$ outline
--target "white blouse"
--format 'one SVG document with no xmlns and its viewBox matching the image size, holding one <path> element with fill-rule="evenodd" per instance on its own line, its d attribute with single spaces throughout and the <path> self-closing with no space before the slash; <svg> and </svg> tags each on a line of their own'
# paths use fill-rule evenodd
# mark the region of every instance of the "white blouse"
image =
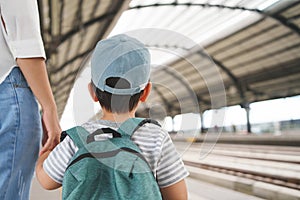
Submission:
<svg viewBox="0 0 300 200">
<path fill-rule="evenodd" d="M 46 58 L 43 43 L 41 36 L 37 0 L 0 0 L 0 14 L 2 19 L 0 21 L 0 50 L 0 83 L 2 83 L 6 77 L 10 72 L 12 68 L 16 66 L 16 58 L 26 58 L 41 57 Z"/>
</svg>

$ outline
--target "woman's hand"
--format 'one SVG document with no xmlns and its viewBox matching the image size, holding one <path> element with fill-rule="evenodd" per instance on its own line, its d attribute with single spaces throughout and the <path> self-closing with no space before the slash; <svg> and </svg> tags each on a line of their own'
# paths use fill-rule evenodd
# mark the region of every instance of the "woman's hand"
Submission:
<svg viewBox="0 0 300 200">
<path fill-rule="evenodd" d="M 42 144 L 43 146 L 40 152 L 40 156 L 41 155 L 47 151 L 51 151 L 60 141 L 60 135 L 62 131 L 60 127 L 58 118 L 56 110 L 44 110 L 42 114 L 43 135 L 42 142 Z"/>
</svg>

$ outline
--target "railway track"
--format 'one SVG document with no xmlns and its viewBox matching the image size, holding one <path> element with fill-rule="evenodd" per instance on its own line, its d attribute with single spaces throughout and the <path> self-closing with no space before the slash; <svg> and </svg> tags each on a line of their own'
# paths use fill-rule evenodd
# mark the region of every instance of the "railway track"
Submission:
<svg viewBox="0 0 300 200">
<path fill-rule="evenodd" d="M 204 169 L 221 173 L 268 183 L 293 189 L 300 190 L 300 148 L 282 146 L 278 147 L 274 146 L 273 147 L 261 145 L 257 146 L 253 145 L 244 145 L 226 144 L 216 145 L 207 156 L 205 159 L 199 159 L 199 153 L 201 149 L 201 144 L 193 144 L 188 148 L 183 144 L 176 144 L 177 149 L 182 153 L 182 157 L 186 165 Z"/>
<path fill-rule="evenodd" d="M 222 167 L 209 164 L 203 164 L 195 162 L 188 161 L 184 161 L 185 165 L 196 167 L 221 173 L 226 174 L 237 176 L 254 180 L 268 183 L 280 186 L 282 186 L 298 190 L 300 190 L 300 183 L 299 179 L 293 178 L 287 178 L 279 176 L 277 177 L 262 173 L 257 173 L 245 170 L 239 170 L 228 167 Z"/>
</svg>

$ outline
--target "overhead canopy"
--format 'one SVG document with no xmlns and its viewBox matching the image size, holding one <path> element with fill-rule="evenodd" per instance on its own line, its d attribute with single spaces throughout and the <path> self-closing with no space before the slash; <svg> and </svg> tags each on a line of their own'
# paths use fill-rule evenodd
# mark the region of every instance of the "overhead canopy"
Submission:
<svg viewBox="0 0 300 200">
<path fill-rule="evenodd" d="M 129 1 L 125 0 L 87 0 L 40 0 L 38 1 L 40 13 L 41 26 L 48 62 L 47 62 L 50 79 L 51 84 L 58 108 L 59 117 L 62 114 L 75 80 L 87 62 L 90 54 L 95 46 L 97 41 L 105 37 L 107 33 L 111 30 L 118 19 L 123 10 L 127 9 Z"/>
<path fill-rule="evenodd" d="M 110 35 L 128 31 L 132 35 L 139 38 L 151 49 L 154 65 L 151 77 L 153 84 L 153 89 L 147 104 L 143 104 L 138 111 L 139 116 L 145 116 L 161 112 L 165 115 L 173 116 L 180 113 L 204 111 L 208 109 L 239 104 L 246 107 L 253 102 L 276 98 L 300 95 L 300 1 L 270 0 L 193 0 L 160 0 L 137 0 L 131 1 L 127 10 L 128 2 L 108 0 L 104 1 L 96 0 L 82 1 L 66 0 L 62 1 L 54 0 L 49 1 L 38 1 L 41 6 L 43 34 L 49 61 L 49 67 L 50 78 L 59 109 L 61 114 L 75 79 L 81 67 L 85 65 L 89 54 L 98 40 L 107 36 L 119 14 L 124 12 Z"/>
</svg>

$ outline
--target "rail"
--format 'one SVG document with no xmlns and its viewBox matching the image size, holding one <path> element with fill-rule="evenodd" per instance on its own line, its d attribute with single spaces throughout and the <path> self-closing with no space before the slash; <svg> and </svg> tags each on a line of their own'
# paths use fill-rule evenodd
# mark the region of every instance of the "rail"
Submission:
<svg viewBox="0 0 300 200">
<path fill-rule="evenodd" d="M 235 176 L 285 187 L 293 189 L 300 190 L 300 147 L 276 146 L 252 145 L 230 144 L 217 144 L 205 158 L 200 159 L 199 154 L 201 150 L 201 143 L 194 143 L 187 147 L 186 143 L 176 143 L 177 148 L 182 155 L 185 165 Z"/>
</svg>

